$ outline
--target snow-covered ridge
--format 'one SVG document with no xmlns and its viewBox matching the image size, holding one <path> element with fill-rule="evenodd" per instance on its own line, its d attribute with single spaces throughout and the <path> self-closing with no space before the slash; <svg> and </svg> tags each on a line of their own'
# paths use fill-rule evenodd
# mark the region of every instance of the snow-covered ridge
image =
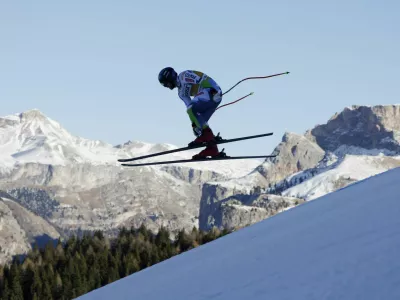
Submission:
<svg viewBox="0 0 400 300">
<path fill-rule="evenodd" d="M 165 143 L 161 144 L 154 144 L 137 141 L 129 141 L 123 144 L 115 146 L 98 140 L 92 140 L 72 135 L 57 122 L 46 116 L 37 109 L 33 109 L 25 112 L 7 116 L 0 118 L 0 170 L 5 170 L 26 163 L 34 163 L 66 166 L 67 164 L 86 163 L 97 165 L 110 165 L 119 166 L 118 159 L 143 155 L 177 148 L 177 146 Z M 191 163 L 183 166 L 201 170 L 208 170 L 229 175 L 244 175 L 260 164 L 260 160 L 247 160 L 243 161 L 203 163 Z M 190 158 L 199 151 L 193 150 L 163 156 L 163 159 L 186 159 Z M 159 160 L 159 158 L 150 158 L 145 161 L 152 161 Z M 149 168 L 160 169 L 159 166 Z"/>
<path fill-rule="evenodd" d="M 304 171 L 287 178 L 288 185 L 292 186 L 282 192 L 283 196 L 297 197 L 307 200 L 312 200 L 334 191 L 349 184 L 378 174 L 386 171 L 394 166 L 400 166 L 400 156 L 390 158 L 386 158 L 381 156 L 353 155 L 346 155 L 331 165 Z"/>
<path fill-rule="evenodd" d="M 298 197 L 307 200 L 311 200 L 333 191 L 342 186 L 377 174 L 386 171 L 390 168 L 400 166 L 400 155 L 396 155 L 395 152 L 384 149 L 364 149 L 352 146 L 341 146 L 333 153 L 328 151 L 324 158 L 313 168 L 294 173 L 272 187 L 264 190 L 267 193 L 277 193 L 285 196 Z"/>
<path fill-rule="evenodd" d="M 72 135 L 57 122 L 44 115 L 37 109 L 0 118 L 0 152 L 2 157 L 12 157 L 15 163 L 25 163 L 30 162 L 46 164 L 63 165 L 70 163 L 81 163 L 86 162 L 101 163 L 105 163 L 115 159 L 116 150 L 111 145 L 98 141 L 93 141 Z"/>
</svg>

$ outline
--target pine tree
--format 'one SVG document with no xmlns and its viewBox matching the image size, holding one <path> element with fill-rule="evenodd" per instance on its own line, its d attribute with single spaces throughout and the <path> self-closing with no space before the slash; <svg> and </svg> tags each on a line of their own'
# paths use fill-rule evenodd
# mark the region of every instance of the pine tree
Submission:
<svg viewBox="0 0 400 300">
<path fill-rule="evenodd" d="M 216 239 L 220 236 L 221 233 L 218 228 L 214 227 L 204 236 L 203 241 L 205 243 L 207 243 Z"/>
<path fill-rule="evenodd" d="M 55 254 L 55 250 L 54 246 L 52 242 L 50 242 L 45 246 L 43 258 L 47 263 L 49 263 L 53 264 L 54 260 L 55 260 L 54 258 Z"/>
<path fill-rule="evenodd" d="M 139 254 L 139 260 L 140 268 L 143 269 L 148 267 L 151 266 L 151 255 L 150 250 L 147 243 L 145 242 L 143 242 L 142 247 Z"/>
<path fill-rule="evenodd" d="M 8 300 L 10 296 L 11 291 L 10 290 L 9 285 L 9 281 L 7 277 L 4 279 L 3 286 L 3 290 L 1 292 L 1 296 L 2 298 L 0 299 Z"/>
<path fill-rule="evenodd" d="M 199 246 L 201 242 L 200 241 L 200 235 L 198 230 L 197 227 L 193 226 L 192 230 L 191 235 L 193 242 L 192 247 L 194 248 Z"/>
<path fill-rule="evenodd" d="M 151 255 L 151 259 L 150 257 L 151 262 L 151 266 L 152 265 L 156 264 L 160 262 L 160 260 L 157 250 L 157 248 L 152 248 Z"/>
<path fill-rule="evenodd" d="M 116 257 L 113 256 L 111 252 L 108 252 L 108 266 L 109 271 L 108 278 L 108 283 L 110 283 L 119 279 L 118 264 Z"/>
<path fill-rule="evenodd" d="M 173 248 L 171 243 L 170 234 L 168 230 L 164 227 L 162 226 L 159 230 L 155 238 L 155 244 L 157 247 L 159 255 L 159 258 L 162 260 L 166 259 L 174 255 Z"/>
<path fill-rule="evenodd" d="M 48 280 L 45 280 L 43 283 L 42 288 L 43 286 L 42 294 L 40 299 L 47 300 L 51 300 L 53 299 L 52 295 L 51 284 Z"/>
<path fill-rule="evenodd" d="M 76 258 L 76 256 L 73 256 L 75 257 L 71 259 L 68 264 L 68 269 L 70 276 L 71 280 L 71 284 L 73 288 L 74 293 L 73 294 L 74 297 L 79 295 L 82 289 L 82 280 L 79 267 L 79 262 Z"/>
<path fill-rule="evenodd" d="M 100 275 L 101 285 L 102 286 L 106 285 L 108 282 L 108 251 L 109 250 L 105 249 L 103 251 L 98 254 L 99 271 Z"/>
<path fill-rule="evenodd" d="M 63 285 L 62 280 L 60 275 L 57 270 L 56 272 L 55 283 L 56 283 L 54 287 L 53 288 L 53 294 L 55 299 L 61 299 L 62 297 L 62 289 Z"/>
<path fill-rule="evenodd" d="M 93 262 L 88 265 L 88 277 L 87 283 L 89 290 L 95 289 L 101 287 L 101 278 L 100 269 L 98 261 L 98 255 L 97 257 L 94 253 L 93 255 Z"/>
<path fill-rule="evenodd" d="M 63 284 L 62 289 L 62 295 L 67 299 L 71 299 L 73 298 L 72 293 L 72 289 L 73 287 L 71 281 L 71 276 L 70 276 L 68 268 L 65 268 L 61 276 Z"/>
<path fill-rule="evenodd" d="M 24 300 L 22 286 L 21 288 L 21 283 L 20 272 L 19 267 L 16 262 L 13 262 L 11 266 L 10 273 L 11 279 L 10 284 L 11 292 L 10 296 L 10 300 Z"/>
<path fill-rule="evenodd" d="M 100 240 L 104 240 L 104 236 L 102 232 L 100 230 L 96 230 L 98 231 L 95 231 L 94 236 L 95 237 L 99 239 Z"/>
<path fill-rule="evenodd" d="M 36 294 L 40 299 L 42 288 L 42 282 L 40 277 L 38 268 L 37 267 L 34 271 L 33 278 L 33 282 L 30 288 L 30 294 L 32 295 Z"/>
<path fill-rule="evenodd" d="M 33 263 L 28 257 L 24 262 L 23 267 L 24 265 L 25 269 L 22 273 L 21 279 L 21 283 L 23 291 L 24 299 L 31 299 L 31 289 L 30 289 L 33 284 L 34 280 L 34 268 L 35 268 Z"/>
<path fill-rule="evenodd" d="M 192 248 L 193 240 L 191 236 L 187 234 L 186 233 L 185 229 L 183 229 L 179 231 L 176 239 L 176 243 L 179 252 L 183 252 L 188 250 Z"/>
<path fill-rule="evenodd" d="M 1 296 L 1 292 L 4 287 L 4 270 L 3 266 L 0 265 L 0 298 Z"/>
<path fill-rule="evenodd" d="M 150 234 L 151 234 L 147 229 L 143 223 L 142 224 L 139 229 L 139 231 L 138 229 L 139 234 L 143 235 L 145 241 L 148 241 L 149 239 Z"/>
</svg>

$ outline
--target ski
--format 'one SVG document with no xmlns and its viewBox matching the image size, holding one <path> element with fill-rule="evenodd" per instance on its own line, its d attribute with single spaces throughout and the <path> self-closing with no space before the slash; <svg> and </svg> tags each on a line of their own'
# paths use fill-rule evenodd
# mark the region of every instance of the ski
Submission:
<svg viewBox="0 0 400 300">
<path fill-rule="evenodd" d="M 225 156 L 209 158 L 193 159 L 174 160 L 157 162 L 144 163 L 134 164 L 122 164 L 122 166 L 134 167 L 139 166 L 159 165 L 168 164 L 183 163 L 196 162 L 215 161 L 228 160 L 245 159 L 266 158 L 270 158 L 277 157 L 274 155 L 260 155 L 258 156 Z"/>
<path fill-rule="evenodd" d="M 194 146 L 188 146 L 175 149 L 146 155 L 132 158 L 120 159 L 118 159 L 118 162 L 127 162 L 152 157 L 173 153 L 204 147 L 205 147 L 209 144 L 205 142 Z M 236 138 L 228 139 L 224 139 L 219 136 L 219 133 L 216 137 L 216 141 L 215 144 L 221 144 L 228 143 L 245 140 L 250 139 L 258 138 L 273 135 L 273 133 L 267 133 L 263 134 L 248 136 Z"/>
</svg>

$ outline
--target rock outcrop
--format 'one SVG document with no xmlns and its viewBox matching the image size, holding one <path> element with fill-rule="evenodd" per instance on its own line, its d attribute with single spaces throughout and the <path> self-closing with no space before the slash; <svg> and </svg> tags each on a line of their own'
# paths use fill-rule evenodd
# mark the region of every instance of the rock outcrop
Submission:
<svg viewBox="0 0 400 300">
<path fill-rule="evenodd" d="M 60 236 L 59 232 L 48 222 L 39 216 L 31 212 L 17 203 L 13 197 L 2 191 L 0 193 L 0 264 L 10 261 L 14 255 L 23 255 L 29 250 L 34 243 L 41 245 L 53 240 L 57 240 Z"/>
<path fill-rule="evenodd" d="M 279 144 L 272 153 L 278 157 L 270 159 L 255 169 L 255 171 L 261 174 L 265 179 L 264 186 L 277 183 L 293 173 L 299 172 L 316 166 L 320 160 L 324 157 L 325 151 L 316 143 L 300 135 L 292 133 L 285 133 L 280 144 Z"/>
<path fill-rule="evenodd" d="M 342 112 L 335 114 L 325 125 L 319 125 L 312 129 L 306 132 L 305 136 L 309 139 L 316 142 L 323 150 L 333 152 L 340 147 L 347 146 L 351 146 L 369 150 L 374 149 L 382 149 L 395 152 L 400 154 L 400 106 L 391 105 L 385 106 L 375 106 L 371 107 L 365 106 L 354 106 L 350 108 L 345 108 Z"/>
<path fill-rule="evenodd" d="M 291 197 L 285 197 L 274 195 L 255 193 L 247 193 L 242 190 L 242 193 L 238 190 L 212 184 L 206 184 L 204 186 L 199 219 L 200 221 L 200 229 L 205 230 L 209 230 L 214 227 L 221 229 L 227 229 L 232 230 L 253 224 L 287 209 L 304 202 L 304 200 Z"/>
<path fill-rule="evenodd" d="M 204 185 L 202 193 L 199 222 L 202 229 L 208 229 L 214 226 L 242 227 L 271 215 L 263 211 L 250 200 L 259 197 L 265 199 L 271 197 L 268 193 L 293 197 L 298 204 L 304 201 L 297 198 L 310 200 L 365 178 L 395 167 L 400 164 L 400 105 L 372 106 L 354 106 L 334 115 L 326 124 L 316 126 L 302 135 L 291 133 L 285 133 L 280 144 L 272 152 L 278 156 L 267 160 L 246 176 L 238 179 L 233 179 Z M 294 204 L 284 198 L 278 198 L 282 208 Z"/>
</svg>

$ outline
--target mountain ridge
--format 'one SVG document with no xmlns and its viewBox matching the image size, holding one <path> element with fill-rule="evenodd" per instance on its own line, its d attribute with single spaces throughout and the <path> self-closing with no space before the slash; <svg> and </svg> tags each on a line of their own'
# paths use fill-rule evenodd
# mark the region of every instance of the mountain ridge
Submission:
<svg viewBox="0 0 400 300">
<path fill-rule="evenodd" d="M 232 162 L 208 162 L 134 168 L 124 168 L 117 163 L 117 159 L 155 152 L 176 147 L 169 143 L 153 144 L 132 140 L 115 146 L 101 141 L 93 141 L 72 135 L 59 124 L 36 110 L 0 118 L 0 188 L 11 194 L 20 205 L 37 214 L 61 233 L 72 233 L 78 230 L 100 230 L 111 232 L 122 226 L 137 227 L 143 224 L 156 232 L 161 225 L 172 231 L 184 228 L 190 230 L 194 226 L 207 230 L 214 226 L 234 228 L 244 227 L 359 180 L 399 165 L 399 133 L 397 125 L 400 106 L 379 107 L 355 106 L 333 115 L 326 124 L 318 125 L 302 134 L 286 131 L 272 153 L 278 156 L 264 161 L 252 160 Z M 166 159 L 186 159 L 198 151 L 194 150 L 162 156 Z M 330 133 L 340 139 L 340 144 L 330 137 Z M 150 158 L 145 161 L 154 161 L 160 158 Z M 372 127 L 374 136 L 368 132 Z"/>
<path fill-rule="evenodd" d="M 208 181 L 225 179 L 246 174 L 259 165 L 260 160 L 253 160 L 229 162 L 210 162 L 168 166 L 155 166 L 136 168 L 127 168 L 120 165 L 116 159 L 135 156 L 177 147 L 170 144 L 152 144 L 139 141 L 130 141 L 116 146 L 100 141 L 93 141 L 72 135 L 58 123 L 36 109 L 0 118 L 0 188 L 12 195 L 17 203 L 40 217 L 51 226 L 56 227 L 60 234 L 68 234 L 80 231 L 88 231 L 101 230 L 107 232 L 113 232 L 120 227 L 139 227 L 142 223 L 155 232 L 160 226 L 165 226 L 172 232 L 184 229 L 190 230 L 198 225 L 199 203 L 202 184 Z M 194 150 L 163 156 L 167 159 L 189 158 L 198 151 Z M 146 161 L 156 160 L 160 158 L 153 158 Z M 22 248 L 23 238 L 20 242 Z"/>
<path fill-rule="evenodd" d="M 226 214 L 227 209 L 225 203 L 229 197 L 234 197 L 235 191 L 251 196 L 251 187 L 256 187 L 260 195 L 277 195 L 297 199 L 292 201 L 312 200 L 334 191 L 356 181 L 364 179 L 400 165 L 400 105 L 376 106 L 369 106 L 355 105 L 333 115 L 325 124 L 315 126 L 307 131 L 302 135 L 285 131 L 280 144 L 272 152 L 278 156 L 272 159 L 267 159 L 252 172 L 240 178 L 223 181 L 206 183 L 203 188 L 201 203 L 202 210 L 200 214 L 200 228 L 206 230 L 214 226 L 221 228 L 227 224 L 232 228 L 246 226 L 255 222 L 243 221 L 233 221 L 231 217 L 222 221 L 220 216 Z M 247 200 L 242 202 L 244 208 L 248 207 Z M 237 201 L 234 207 L 239 207 Z"/>
</svg>

